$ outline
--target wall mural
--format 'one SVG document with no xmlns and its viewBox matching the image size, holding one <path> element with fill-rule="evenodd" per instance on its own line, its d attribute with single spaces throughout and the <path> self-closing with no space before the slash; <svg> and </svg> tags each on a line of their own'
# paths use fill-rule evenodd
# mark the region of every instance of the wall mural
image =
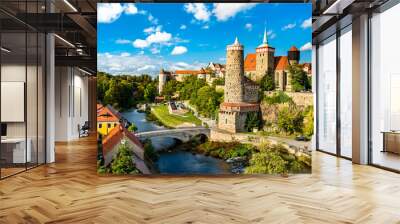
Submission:
<svg viewBox="0 0 400 224">
<path fill-rule="evenodd" d="M 314 127 L 313 108 L 313 96 L 311 90 L 311 4 L 201 3 L 172 4 L 144 3 L 98 3 L 98 65 L 97 88 L 98 170 L 100 174 L 274 174 L 288 175 L 311 172 L 311 142 Z"/>
</svg>

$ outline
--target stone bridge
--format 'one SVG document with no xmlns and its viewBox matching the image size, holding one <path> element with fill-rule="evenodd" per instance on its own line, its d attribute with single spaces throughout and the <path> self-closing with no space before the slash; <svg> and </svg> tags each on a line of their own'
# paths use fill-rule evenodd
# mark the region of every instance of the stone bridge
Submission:
<svg viewBox="0 0 400 224">
<path fill-rule="evenodd" d="M 139 139 L 143 140 L 148 138 L 157 137 L 169 137 L 177 139 L 183 142 L 187 142 L 188 141 L 192 138 L 199 135 L 204 135 L 208 137 L 209 139 L 210 135 L 210 129 L 205 127 L 187 127 L 183 128 L 169 129 L 156 130 L 152 131 L 142 132 L 135 133 L 135 134 Z"/>
</svg>

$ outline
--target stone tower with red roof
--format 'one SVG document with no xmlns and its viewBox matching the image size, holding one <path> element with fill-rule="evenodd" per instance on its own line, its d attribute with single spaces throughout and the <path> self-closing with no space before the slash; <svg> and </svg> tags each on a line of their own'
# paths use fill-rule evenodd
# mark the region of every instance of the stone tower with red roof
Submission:
<svg viewBox="0 0 400 224">
<path fill-rule="evenodd" d="M 259 81 L 264 77 L 266 73 L 271 74 L 273 74 L 275 61 L 274 55 L 275 53 L 275 48 L 272 47 L 268 45 L 267 35 L 266 28 L 264 31 L 264 35 L 262 44 L 257 47 L 256 50 L 256 68 L 255 77 L 250 78 L 254 81 Z"/>
<path fill-rule="evenodd" d="M 244 64 L 243 51 L 244 47 L 239 42 L 237 38 L 233 44 L 227 46 L 227 54 L 224 93 L 224 101 L 220 106 L 218 118 L 218 128 L 233 133 L 246 131 L 245 124 L 248 114 L 253 112 L 258 113 L 259 109 L 259 104 L 256 102 L 257 98 L 256 94 L 258 93 L 258 86 L 248 82 L 252 82 L 244 77 Z"/>
</svg>

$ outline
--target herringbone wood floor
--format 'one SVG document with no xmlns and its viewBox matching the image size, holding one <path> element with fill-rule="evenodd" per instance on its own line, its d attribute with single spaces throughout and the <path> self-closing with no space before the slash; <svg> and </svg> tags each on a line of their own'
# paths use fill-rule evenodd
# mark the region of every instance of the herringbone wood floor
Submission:
<svg viewBox="0 0 400 224">
<path fill-rule="evenodd" d="M 367 166 L 353 165 L 348 161 L 317 152 L 313 154 L 313 175 L 297 175 L 287 178 L 276 176 L 209 177 L 101 177 L 97 176 L 95 167 L 96 147 L 94 138 L 88 138 L 82 141 L 57 145 L 57 163 L 40 167 L 10 178 L 0 181 L 0 223 L 173 223 L 295 223 L 400 223 L 400 175 Z"/>
</svg>

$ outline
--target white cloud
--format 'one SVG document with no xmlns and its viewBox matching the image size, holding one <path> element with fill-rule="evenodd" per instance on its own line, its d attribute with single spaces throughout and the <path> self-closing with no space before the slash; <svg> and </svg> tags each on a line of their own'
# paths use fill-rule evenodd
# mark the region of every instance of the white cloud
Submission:
<svg viewBox="0 0 400 224">
<path fill-rule="evenodd" d="M 172 55 L 179 55 L 183 54 L 187 52 L 187 48 L 183 46 L 175 46 L 172 51 L 171 54 Z"/>
<path fill-rule="evenodd" d="M 141 39 L 137 39 L 133 42 L 133 46 L 136 48 L 145 48 L 149 46 L 150 44 L 145 40 Z"/>
<path fill-rule="evenodd" d="M 304 30 L 305 29 L 312 26 L 312 21 L 311 17 L 308 19 L 304 20 L 301 26 Z"/>
<path fill-rule="evenodd" d="M 296 23 L 291 23 L 286 25 L 281 29 L 283 30 L 294 29 L 292 28 L 296 27 Z"/>
<path fill-rule="evenodd" d="M 153 65 L 145 65 L 145 66 L 138 68 L 137 71 L 144 71 L 153 69 L 156 67 Z"/>
<path fill-rule="evenodd" d="M 123 5 L 119 3 L 100 3 L 98 4 L 97 15 L 97 21 L 100 23 L 111 23 L 118 19 L 124 11 L 125 9 Z"/>
<path fill-rule="evenodd" d="M 124 39 L 117 39 L 116 42 L 116 44 L 129 44 L 132 42 L 130 40 Z"/>
<path fill-rule="evenodd" d="M 129 15 L 133 15 L 139 12 L 138 11 L 138 10 L 136 6 L 134 6 L 136 5 L 132 3 L 129 3 L 125 4 L 125 13 Z"/>
<path fill-rule="evenodd" d="M 214 15 L 217 19 L 219 21 L 226 21 L 230 18 L 233 17 L 240 12 L 248 10 L 252 8 L 257 4 L 255 3 L 214 3 L 213 6 L 214 7 L 212 11 Z"/>
<path fill-rule="evenodd" d="M 274 39 L 276 37 L 276 33 L 275 33 L 271 30 L 267 31 L 268 40 L 269 39 Z"/>
<path fill-rule="evenodd" d="M 172 36 L 170 33 L 157 31 L 156 32 L 149 35 L 145 40 L 141 39 L 137 39 L 133 42 L 133 46 L 137 48 L 143 48 L 141 49 L 148 47 L 152 44 L 157 43 L 162 43 L 166 45 L 168 45 L 172 44 L 167 42 L 170 41 L 172 37 Z"/>
<path fill-rule="evenodd" d="M 180 62 L 174 62 L 165 60 L 159 57 L 151 57 L 144 55 L 132 55 L 124 57 L 119 54 L 104 53 L 100 53 L 97 55 L 98 61 L 98 70 L 106 72 L 113 74 L 129 74 L 133 75 L 148 74 L 153 76 L 157 76 L 160 69 L 162 68 L 166 70 L 191 69 L 200 69 L 201 67 L 205 67 L 207 63 L 198 62 L 198 61 L 187 63 L 182 61 Z"/>
<path fill-rule="evenodd" d="M 226 58 L 224 57 L 218 59 L 221 61 L 226 61 Z"/>
<path fill-rule="evenodd" d="M 211 14 L 204 3 L 188 3 L 184 5 L 184 10 L 188 13 L 189 13 L 193 14 L 195 19 L 204 22 L 209 21 Z"/>
<path fill-rule="evenodd" d="M 152 54 L 156 54 L 160 53 L 160 49 L 156 47 L 151 48 L 150 50 Z"/>
<path fill-rule="evenodd" d="M 150 43 L 150 44 L 154 43 L 169 42 L 167 41 L 171 40 L 172 35 L 170 33 L 157 31 L 156 32 L 152 34 L 146 38 L 146 41 Z"/>
<path fill-rule="evenodd" d="M 209 29 L 209 25 L 205 25 L 200 28 L 204 29 Z"/>
<path fill-rule="evenodd" d="M 148 17 L 149 22 L 155 25 L 159 24 L 158 23 L 158 19 L 157 19 L 151 14 L 149 14 Z"/>
<path fill-rule="evenodd" d="M 130 55 L 131 54 L 127 52 L 123 52 L 119 55 L 122 57 L 129 57 Z"/>
<path fill-rule="evenodd" d="M 184 30 L 188 27 L 186 25 L 182 24 L 180 27 L 181 30 Z"/>
<path fill-rule="evenodd" d="M 252 24 L 248 23 L 246 25 L 245 23 L 245 28 L 249 31 L 253 30 L 252 29 Z"/>
<path fill-rule="evenodd" d="M 149 27 L 143 30 L 143 32 L 148 33 L 152 33 L 157 31 L 161 31 L 162 27 L 161 25 L 155 27 L 153 26 L 154 27 Z"/>
<path fill-rule="evenodd" d="M 311 42 L 309 42 L 305 44 L 299 49 L 302 51 L 307 51 L 312 50 L 312 46 Z"/>
</svg>

